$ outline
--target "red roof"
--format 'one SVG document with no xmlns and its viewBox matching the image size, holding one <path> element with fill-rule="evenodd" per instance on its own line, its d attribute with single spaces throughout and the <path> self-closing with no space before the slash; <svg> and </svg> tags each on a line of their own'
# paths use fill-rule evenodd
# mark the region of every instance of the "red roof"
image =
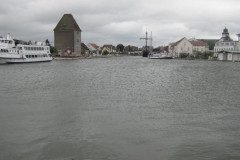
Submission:
<svg viewBox="0 0 240 160">
<path fill-rule="evenodd" d="M 90 45 L 96 49 L 97 49 L 100 47 L 98 46 L 97 45 L 93 43 L 89 43 Z"/>
<path fill-rule="evenodd" d="M 190 43 L 194 46 L 206 46 L 207 44 L 205 42 L 201 41 L 190 41 Z"/>
<path fill-rule="evenodd" d="M 171 46 L 174 47 L 182 41 L 185 37 L 184 37 L 178 41 L 174 44 Z"/>
</svg>

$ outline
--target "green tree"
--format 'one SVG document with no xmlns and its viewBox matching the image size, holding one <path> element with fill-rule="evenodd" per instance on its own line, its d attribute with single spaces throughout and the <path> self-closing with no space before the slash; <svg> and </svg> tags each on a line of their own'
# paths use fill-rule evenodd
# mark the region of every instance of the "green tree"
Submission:
<svg viewBox="0 0 240 160">
<path fill-rule="evenodd" d="M 53 54 L 57 54 L 58 52 L 56 48 L 52 46 L 50 46 L 50 53 Z"/>
<path fill-rule="evenodd" d="M 117 48 L 118 51 L 123 52 L 124 46 L 123 44 L 118 44 L 116 48 Z"/>
<path fill-rule="evenodd" d="M 102 54 L 105 55 L 109 54 L 110 53 L 106 50 L 104 50 Z"/>
</svg>

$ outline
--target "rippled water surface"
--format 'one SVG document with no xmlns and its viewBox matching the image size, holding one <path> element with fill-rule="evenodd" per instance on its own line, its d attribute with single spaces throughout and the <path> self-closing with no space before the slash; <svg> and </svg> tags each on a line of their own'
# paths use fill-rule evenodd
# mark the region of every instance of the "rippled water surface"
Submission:
<svg viewBox="0 0 240 160">
<path fill-rule="evenodd" d="M 206 159 L 224 160 L 229 159 L 240 159 L 240 63 L 206 61 L 170 60 L 154 60 L 141 57 L 114 57 L 112 58 L 102 58 L 71 60 L 55 60 L 49 63 L 18 64 L 10 65 L 0 65 L 0 159 L 9 160 L 17 159 L 22 160 L 130 160 L 150 160 L 165 159 L 169 160 Z"/>
</svg>

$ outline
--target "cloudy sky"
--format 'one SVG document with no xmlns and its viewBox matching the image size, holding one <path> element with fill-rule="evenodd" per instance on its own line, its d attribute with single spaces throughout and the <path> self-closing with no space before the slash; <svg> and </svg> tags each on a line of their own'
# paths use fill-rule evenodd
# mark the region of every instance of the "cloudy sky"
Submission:
<svg viewBox="0 0 240 160">
<path fill-rule="evenodd" d="M 231 39 L 238 40 L 235 34 L 240 33 L 240 21 L 239 17 L 240 13 L 240 0 L 122 0 L 118 1 L 112 0 L 0 0 L 0 36 L 6 37 L 7 33 L 11 33 L 12 37 L 16 39 L 43 41 L 47 39 L 54 44 L 54 34 L 53 30 L 64 14 L 72 14 L 82 31 L 82 42 L 86 43 L 95 43 L 100 46 L 107 44 L 117 45 L 118 44 L 139 46 L 144 46 L 145 41 L 138 39 L 145 37 L 147 31 L 149 37 L 152 31 L 152 43 L 154 47 L 165 45 L 171 42 L 175 42 L 184 37 L 188 38 L 211 39 L 219 39 L 225 26 L 228 28 Z"/>
</svg>

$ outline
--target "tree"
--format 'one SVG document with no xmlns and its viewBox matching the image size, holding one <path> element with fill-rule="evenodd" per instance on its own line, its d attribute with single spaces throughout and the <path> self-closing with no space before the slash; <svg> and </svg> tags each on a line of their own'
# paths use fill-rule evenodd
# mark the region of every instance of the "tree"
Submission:
<svg viewBox="0 0 240 160">
<path fill-rule="evenodd" d="M 102 54 L 104 55 L 108 55 L 110 53 L 106 50 L 104 50 Z"/>
<path fill-rule="evenodd" d="M 118 51 L 123 52 L 124 46 L 123 44 L 118 44 L 117 47 Z"/>
<path fill-rule="evenodd" d="M 52 46 L 50 46 L 50 53 L 53 54 L 57 54 L 58 52 L 56 48 Z"/>
</svg>

